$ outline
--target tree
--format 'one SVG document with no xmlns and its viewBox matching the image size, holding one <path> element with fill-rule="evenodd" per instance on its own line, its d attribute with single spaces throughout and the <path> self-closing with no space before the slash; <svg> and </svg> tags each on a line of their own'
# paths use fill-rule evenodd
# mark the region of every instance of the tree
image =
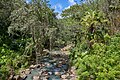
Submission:
<svg viewBox="0 0 120 80">
<path fill-rule="evenodd" d="M 120 5 L 119 7 L 120 3 L 119 0 L 86 0 L 87 3 L 89 3 L 89 7 L 93 10 L 98 10 L 102 11 L 106 14 L 106 18 L 108 18 L 110 23 L 109 26 L 110 30 L 111 30 L 110 34 L 111 34 L 119 33 L 120 29 L 119 27 L 120 25 Z"/>
<path fill-rule="evenodd" d="M 12 5 L 13 7 L 12 0 L 1 0 L 0 3 L 0 46 L 4 45 L 3 44 L 3 43 L 10 44 L 10 40 L 9 36 L 7 32 L 7 30 L 11 22 L 9 18 L 9 16 L 10 16 L 13 9 Z M 9 40 L 8 41 L 8 39 L 9 39 Z"/>
<path fill-rule="evenodd" d="M 45 43 L 48 38 L 48 34 L 49 28 L 53 27 L 57 24 L 53 23 L 56 19 L 56 17 L 52 10 L 49 8 L 47 3 L 46 0 L 34 0 L 29 4 L 25 3 L 24 1 L 18 2 L 18 5 L 16 5 L 17 9 L 16 9 L 12 12 L 10 17 L 12 22 L 11 23 L 11 24 L 8 29 L 9 33 L 15 34 L 16 36 L 16 32 L 21 32 L 19 33 L 23 35 L 27 35 L 27 34 L 31 36 L 30 38 L 33 39 L 30 41 L 32 41 L 28 47 L 25 48 L 28 50 L 30 50 L 30 48 L 34 48 L 36 53 L 37 54 L 41 54 L 42 56 L 42 53 L 44 46 Z M 17 3 L 16 1 L 15 3 Z M 17 35 L 19 35 L 18 33 Z"/>
</svg>

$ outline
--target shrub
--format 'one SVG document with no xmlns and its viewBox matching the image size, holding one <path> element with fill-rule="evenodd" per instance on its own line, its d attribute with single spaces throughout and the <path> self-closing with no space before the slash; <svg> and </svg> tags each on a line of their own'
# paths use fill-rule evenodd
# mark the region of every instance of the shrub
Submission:
<svg viewBox="0 0 120 80">
<path fill-rule="evenodd" d="M 81 80 L 116 80 L 120 79 L 120 37 L 118 36 L 115 36 L 110 38 L 109 43 L 105 44 L 101 43 L 95 43 L 91 46 L 94 47 L 90 50 L 87 50 L 84 46 L 85 46 L 85 42 L 84 45 L 83 44 L 79 44 L 79 46 L 76 46 L 72 51 L 72 52 L 71 56 L 70 56 L 73 63 L 75 63 L 74 66 L 76 67 L 77 71 L 76 71 L 78 75 L 78 79 Z"/>
<path fill-rule="evenodd" d="M 27 60 L 24 55 L 20 55 L 20 53 L 18 52 L 14 52 L 14 51 L 9 49 L 6 45 L 3 45 L 3 47 L 0 47 L 0 78 L 1 76 L 2 80 L 6 80 L 6 79 L 13 69 L 13 72 L 17 72 L 20 68 L 26 67 L 28 64 Z"/>
</svg>

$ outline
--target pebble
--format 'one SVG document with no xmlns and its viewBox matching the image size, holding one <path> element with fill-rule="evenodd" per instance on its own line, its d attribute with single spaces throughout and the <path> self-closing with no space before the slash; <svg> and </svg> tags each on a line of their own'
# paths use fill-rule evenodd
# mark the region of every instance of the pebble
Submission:
<svg viewBox="0 0 120 80">
<path fill-rule="evenodd" d="M 59 73 L 61 72 L 55 72 L 54 74 L 58 76 L 62 75 Z"/>
<path fill-rule="evenodd" d="M 67 79 L 62 79 L 65 80 L 69 80 Z"/>
<path fill-rule="evenodd" d="M 29 68 L 29 69 L 24 70 L 22 74 L 22 77 L 27 76 L 30 78 L 27 79 L 33 78 L 33 80 L 75 80 L 75 67 L 72 67 L 69 71 L 68 67 L 69 68 L 68 64 L 68 60 L 66 58 L 62 58 L 65 57 L 64 55 L 63 57 L 61 56 L 57 57 L 59 56 L 57 54 L 56 57 L 53 55 L 54 57 L 51 58 L 47 57 L 43 57 L 43 60 L 41 60 L 41 64 L 35 65 L 31 65 Z M 28 78 L 24 79 L 24 80 L 28 80 L 26 79 Z"/>
<path fill-rule="evenodd" d="M 19 70 L 19 72 L 20 74 L 25 73 L 25 70 Z"/>
<path fill-rule="evenodd" d="M 50 65 L 50 63 L 45 63 L 45 64 L 48 68 Z"/>
<path fill-rule="evenodd" d="M 70 74 L 68 73 L 65 75 L 70 76 Z"/>
<path fill-rule="evenodd" d="M 24 79 L 28 77 L 27 76 L 25 73 L 22 73 L 21 75 L 20 73 L 20 77 Z"/>
<path fill-rule="evenodd" d="M 38 75 L 42 75 L 42 71 L 37 72 L 40 74 Z"/>
<path fill-rule="evenodd" d="M 43 71 L 42 74 L 43 76 L 47 76 L 48 74 L 48 72 L 47 71 Z"/>
<path fill-rule="evenodd" d="M 73 77 L 76 75 L 72 74 L 69 76 Z"/>
<path fill-rule="evenodd" d="M 28 74 L 30 74 L 30 69 L 26 69 L 25 72 L 26 76 Z"/>
<path fill-rule="evenodd" d="M 64 79 L 68 76 L 65 75 L 61 75 L 61 78 Z"/>
<path fill-rule="evenodd" d="M 45 64 L 42 64 L 42 67 L 45 67 Z"/>
<path fill-rule="evenodd" d="M 41 78 L 38 76 L 33 76 L 33 80 L 39 80 Z"/>
<path fill-rule="evenodd" d="M 48 80 L 48 77 L 41 77 L 40 80 Z"/>
<path fill-rule="evenodd" d="M 13 77 L 15 78 L 13 79 L 18 80 L 24 80 L 18 75 L 17 75 Z"/>
<path fill-rule="evenodd" d="M 35 66 L 37 67 L 35 68 L 40 68 L 41 66 L 41 64 L 39 64 Z"/>
<path fill-rule="evenodd" d="M 60 68 L 61 66 L 62 68 L 62 63 L 60 63 L 56 66 Z"/>
<path fill-rule="evenodd" d="M 12 80 L 14 76 L 15 75 L 10 75 L 10 76 L 8 80 Z"/>
<path fill-rule="evenodd" d="M 49 75 L 52 75 L 52 72 L 48 72 Z"/>
<path fill-rule="evenodd" d="M 32 65 L 28 68 L 33 69 L 37 66 L 36 65 Z"/>
<path fill-rule="evenodd" d="M 59 61 L 59 64 L 62 64 L 62 61 Z"/>
<path fill-rule="evenodd" d="M 62 64 L 66 64 L 66 61 L 64 60 L 63 59 Z"/>
<path fill-rule="evenodd" d="M 56 63 L 52 64 L 55 66 L 58 64 Z"/>
</svg>

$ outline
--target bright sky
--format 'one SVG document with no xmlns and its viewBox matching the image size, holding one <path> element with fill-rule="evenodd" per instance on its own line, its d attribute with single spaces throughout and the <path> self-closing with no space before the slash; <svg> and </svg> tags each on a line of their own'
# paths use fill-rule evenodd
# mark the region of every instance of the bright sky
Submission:
<svg viewBox="0 0 120 80">
<path fill-rule="evenodd" d="M 80 2 L 80 0 L 50 0 L 51 7 L 56 10 L 54 11 L 59 13 L 57 17 L 60 18 L 61 18 L 60 13 L 61 15 L 62 10 L 66 9 L 75 4 Z"/>
<path fill-rule="evenodd" d="M 60 18 L 61 18 L 60 13 L 61 15 L 62 10 L 66 9 L 75 4 L 80 2 L 80 0 L 50 0 L 51 8 L 55 9 L 56 10 L 54 11 L 59 13 L 57 17 Z M 31 0 L 25 0 L 29 3 Z"/>
</svg>

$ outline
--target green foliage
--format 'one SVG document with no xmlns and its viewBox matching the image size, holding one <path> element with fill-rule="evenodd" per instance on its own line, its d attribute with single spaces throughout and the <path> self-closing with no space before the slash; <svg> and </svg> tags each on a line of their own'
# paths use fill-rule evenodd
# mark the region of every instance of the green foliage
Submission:
<svg viewBox="0 0 120 80">
<path fill-rule="evenodd" d="M 0 37 L 2 35 L 3 36 L 7 35 L 7 29 L 10 24 L 10 22 L 9 17 L 13 7 L 12 8 L 12 4 L 11 1 L 13 0 L 1 0 L 0 3 Z"/>
<path fill-rule="evenodd" d="M 72 54 L 73 55 L 74 53 L 74 59 L 72 55 L 73 62 L 76 67 L 77 71 L 77 73 L 79 77 L 78 79 L 81 80 L 86 80 L 90 79 L 97 80 L 113 80 L 120 79 L 120 51 L 120 37 L 114 37 L 116 36 L 112 37 L 111 38 L 111 39 L 107 45 L 102 43 L 95 43 L 93 44 L 93 48 L 92 50 L 88 50 L 84 48 L 85 43 L 84 45 L 77 43 L 80 45 L 78 46 L 77 46 L 73 49 Z"/>
<path fill-rule="evenodd" d="M 11 21 L 11 23 L 9 27 L 8 28 L 8 32 L 13 35 L 17 35 L 22 36 L 27 35 L 25 36 L 31 35 L 27 38 L 32 38 L 30 39 L 31 44 L 26 46 L 30 46 L 26 48 L 34 49 L 36 53 L 38 53 L 42 54 L 42 51 L 44 47 L 46 41 L 52 36 L 54 35 L 49 36 L 49 31 L 50 33 L 49 29 L 51 28 L 55 28 L 56 26 L 56 17 L 54 13 L 49 7 L 48 2 L 45 1 L 47 0 L 34 0 L 30 3 L 32 4 L 28 4 L 23 1 L 17 1 L 13 2 L 16 4 L 13 6 L 17 7 L 17 8 L 13 10 L 10 17 Z M 27 52 L 29 51 L 24 51 Z"/>
<path fill-rule="evenodd" d="M 101 23 L 105 23 L 109 21 L 106 19 L 105 18 L 105 14 L 102 13 L 104 12 L 89 10 L 91 11 L 86 11 L 82 19 L 81 20 L 81 24 L 83 27 L 84 29 L 84 26 L 86 30 L 87 29 L 93 25 L 93 27 L 101 27 L 98 25 L 101 25 Z"/>
<path fill-rule="evenodd" d="M 31 3 L 27 3 L 23 0 L 1 0 L 0 3 L 0 76 L 4 80 L 6 80 L 7 76 L 11 73 L 12 70 L 16 72 L 21 68 L 26 67 L 28 64 L 28 57 L 32 57 L 34 56 L 30 53 L 42 53 L 43 48 L 50 48 L 51 51 L 52 45 L 59 47 L 69 44 L 74 43 L 75 43 L 75 47 L 71 50 L 71 56 L 70 54 L 71 62 L 76 66 L 78 75 L 80 80 L 92 80 L 90 79 L 97 80 L 111 80 L 120 79 L 120 35 L 109 35 L 112 34 L 119 33 L 120 31 L 120 27 L 119 29 L 120 23 L 120 6 L 119 0 L 85 0 L 85 3 L 77 4 L 74 5 L 69 8 L 64 10 L 61 14 L 63 18 L 58 20 L 55 13 L 54 12 L 50 7 L 47 0 L 32 0 Z M 84 0 L 80 0 L 81 2 L 83 1 L 84 3 Z"/>
<path fill-rule="evenodd" d="M 119 3 L 118 1 L 120 0 L 86 0 L 86 1 L 84 4 L 71 6 L 69 9 L 65 10 L 64 10 L 62 15 L 64 18 L 63 20 L 66 20 L 66 24 L 65 21 L 64 21 L 64 25 L 71 26 L 73 27 L 73 25 L 79 27 L 75 30 L 79 32 L 77 33 L 76 34 L 75 41 L 76 41 L 75 45 L 76 45 L 71 51 L 71 56 L 70 54 L 71 62 L 72 62 L 74 66 L 76 66 L 78 76 L 78 80 L 119 80 L 120 78 L 120 55 L 120 37 L 119 35 L 115 36 L 116 35 L 109 35 L 112 34 L 119 33 L 119 31 L 120 31 L 118 27 L 119 25 Z M 117 18 L 115 17 L 118 16 Z M 72 11 L 73 9 L 73 13 Z"/>
<path fill-rule="evenodd" d="M 11 70 L 13 70 L 13 72 L 17 72 L 20 68 L 24 68 L 28 66 L 28 62 L 26 57 L 25 56 L 20 54 L 19 52 L 15 52 L 12 50 L 10 50 L 4 43 L 3 47 L 0 47 L 0 78 L 1 76 L 3 80 L 6 79 L 7 79 L 8 75 L 12 74 L 11 73 Z"/>
<path fill-rule="evenodd" d="M 90 41 L 94 40 L 95 42 L 95 39 L 98 43 L 100 40 L 104 41 L 103 35 L 105 35 L 107 31 L 107 26 L 105 26 L 108 22 L 108 20 L 106 18 L 104 13 L 103 12 L 90 10 L 91 11 L 86 11 L 85 14 L 81 19 L 80 23 L 82 27 L 82 31 L 85 35 L 87 40 L 88 39 Z"/>
<path fill-rule="evenodd" d="M 53 33 L 56 29 L 56 16 L 52 9 L 49 6 L 48 1 L 44 0 L 32 0 L 32 2 L 28 4 L 23 0 L 1 0 L 0 3 L 0 79 L 6 80 L 8 76 L 11 72 L 12 69 L 14 73 L 15 72 L 16 72 L 21 68 L 27 67 L 29 62 L 27 61 L 31 60 L 35 60 L 30 58 L 33 58 L 32 52 L 34 55 L 36 50 L 36 53 L 41 53 L 42 49 L 45 48 L 45 44 L 50 37 L 52 36 L 52 38 L 55 38 L 55 36 L 53 37 Z M 55 28 L 55 30 L 53 31 L 49 28 Z"/>
</svg>

